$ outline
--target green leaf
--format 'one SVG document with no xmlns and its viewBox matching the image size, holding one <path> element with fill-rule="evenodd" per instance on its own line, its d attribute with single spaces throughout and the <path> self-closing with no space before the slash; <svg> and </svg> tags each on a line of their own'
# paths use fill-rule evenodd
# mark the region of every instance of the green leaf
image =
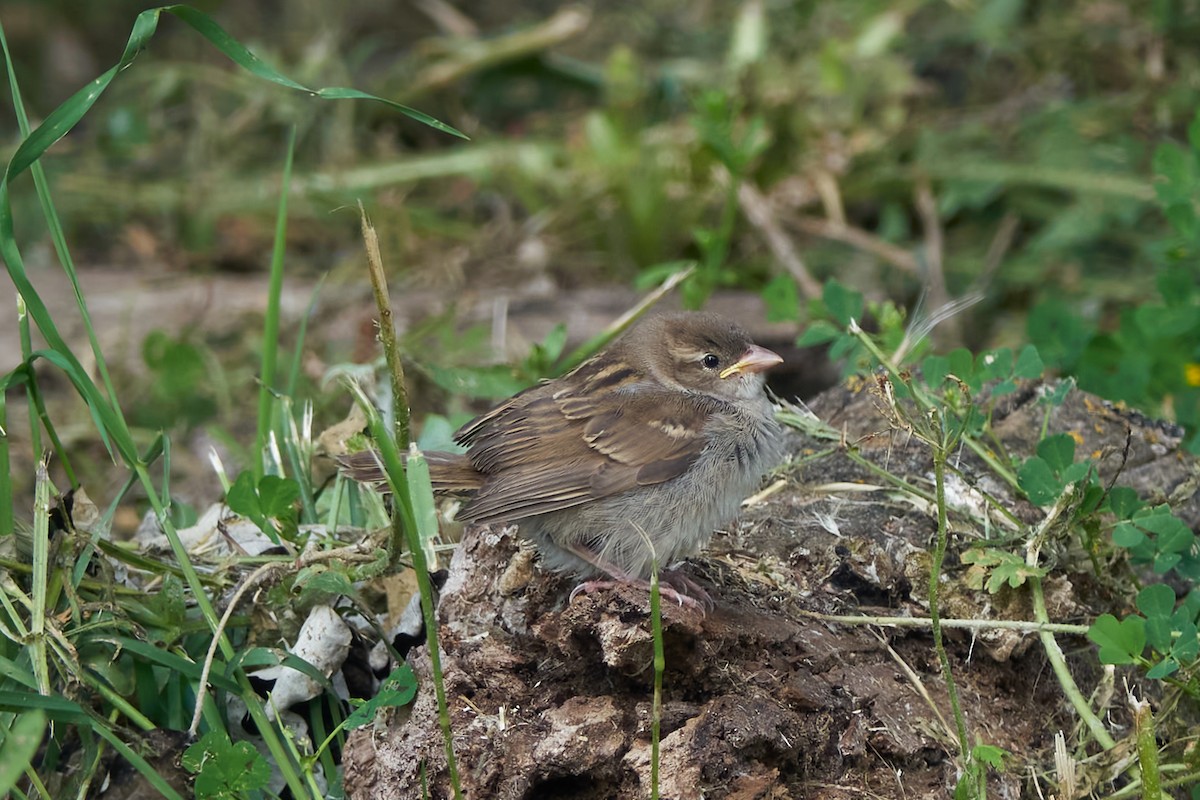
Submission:
<svg viewBox="0 0 1200 800">
<path fill-rule="evenodd" d="M 1019 355 L 1013 369 L 1013 375 L 1019 378 L 1030 380 L 1041 377 L 1045 369 L 1043 361 L 1035 345 L 1026 345 Z"/>
<path fill-rule="evenodd" d="M 296 577 L 294 585 L 300 592 L 296 602 L 301 605 L 309 605 L 327 601 L 331 598 L 342 597 L 352 597 L 355 592 L 354 585 L 347 576 L 336 568 L 330 568 L 323 565 L 319 565 L 301 571 Z"/>
<path fill-rule="evenodd" d="M 1136 547 L 1141 544 L 1146 540 L 1146 536 L 1142 531 L 1132 524 L 1128 523 L 1120 523 L 1114 529 L 1112 536 L 1113 541 L 1116 545 L 1127 548 L 1131 548 Z"/>
<path fill-rule="evenodd" d="M 1037 453 L 1055 473 L 1060 472 L 1073 464 L 1076 445 L 1075 439 L 1071 435 L 1063 433 L 1045 438 L 1037 445 Z"/>
<path fill-rule="evenodd" d="M 1108 505 L 1113 514 L 1120 519 L 1129 519 L 1144 506 L 1136 491 L 1130 487 L 1118 486 L 1111 489 L 1108 496 Z"/>
<path fill-rule="evenodd" d="M 1182 557 L 1179 553 L 1161 552 L 1155 558 L 1153 564 L 1154 571 L 1158 574 L 1164 574 L 1177 566 L 1182 561 Z"/>
<path fill-rule="evenodd" d="M 1018 471 L 1018 485 L 1033 504 L 1040 506 L 1049 505 L 1058 497 L 1063 488 L 1055 477 L 1053 472 L 1045 460 L 1035 456 L 1027 460 Z"/>
<path fill-rule="evenodd" d="M 240 473 L 227 494 L 226 503 L 232 511 L 252 521 L 274 541 L 278 542 L 279 531 L 271 520 L 277 521 L 284 533 L 293 533 L 298 516 L 297 502 L 300 496 L 300 486 L 292 479 L 271 475 L 264 476 L 256 486 L 253 474 L 248 470 Z"/>
<path fill-rule="evenodd" d="M 1174 658 L 1168 657 L 1156 664 L 1146 672 L 1147 678 L 1154 680 L 1161 680 L 1170 676 L 1179 669 L 1179 664 Z"/>
<path fill-rule="evenodd" d="M 1155 280 L 1156 286 L 1166 306 L 1187 306 L 1193 304 L 1200 289 L 1196 281 L 1191 268 L 1183 265 L 1166 266 L 1159 270 Z"/>
<path fill-rule="evenodd" d="M 462 453 L 466 449 L 452 440 L 454 433 L 458 426 L 445 416 L 434 414 L 428 414 L 424 419 L 421 426 L 421 432 L 417 442 L 419 448 L 424 451 L 434 450 L 438 451 Z"/>
<path fill-rule="evenodd" d="M 1191 153 L 1173 143 L 1163 143 L 1156 149 L 1152 161 L 1154 172 L 1164 180 L 1156 181 L 1154 185 L 1157 196 L 1163 205 L 1176 205 L 1190 202 L 1192 193 L 1196 183 L 1194 160 Z"/>
<path fill-rule="evenodd" d="M 1065 484 L 1072 484 L 1085 478 L 1089 473 L 1091 469 L 1091 464 L 1086 461 L 1082 461 L 1071 464 L 1061 471 L 1060 480 Z"/>
<path fill-rule="evenodd" d="M 253 474 L 249 471 L 243 471 L 237 477 L 227 493 L 226 503 L 232 511 L 259 524 L 260 528 L 266 521 L 255 487 Z"/>
<path fill-rule="evenodd" d="M 567 328 L 565 323 L 559 323 L 552 328 L 547 334 L 543 341 L 539 346 L 545 355 L 547 361 L 551 363 L 557 360 L 562 353 L 567 340 Z"/>
<path fill-rule="evenodd" d="M 1147 531 L 1161 535 L 1172 535 L 1181 529 L 1188 530 L 1185 524 L 1172 514 L 1170 507 L 1166 504 L 1161 504 L 1151 509 L 1146 509 L 1134 516 L 1133 521 L 1139 527 Z"/>
<path fill-rule="evenodd" d="M 266 787 L 270 779 L 271 769 L 265 760 L 248 741 L 231 742 L 227 733 L 222 730 L 212 730 L 185 750 L 180 760 L 184 768 L 196 775 L 194 790 L 196 799 L 234 800 Z"/>
<path fill-rule="evenodd" d="M 1093 482 L 1088 484 L 1084 487 L 1080 501 L 1076 513 L 1076 519 L 1089 515 L 1096 511 L 1105 495 L 1103 488 Z"/>
<path fill-rule="evenodd" d="M 922 361 L 921 371 L 927 386 L 935 390 L 940 389 L 950 371 L 949 366 L 949 361 L 946 357 L 939 355 L 930 355 Z"/>
<path fill-rule="evenodd" d="M 1182 663 L 1189 663 L 1195 660 L 1200 653 L 1200 640 L 1196 623 L 1191 620 L 1185 620 L 1174 623 L 1172 631 L 1180 635 L 1175 639 L 1170 649 L 1170 655 Z"/>
<path fill-rule="evenodd" d="M 1175 610 L 1175 590 L 1164 583 L 1154 583 L 1138 592 L 1138 610 L 1149 618 L 1157 616 L 1166 620 Z"/>
<path fill-rule="evenodd" d="M 968 571 L 967 584 L 973 588 L 982 588 L 980 584 L 982 571 L 990 570 L 986 584 L 987 591 L 992 594 L 999 592 L 1005 584 L 1013 588 L 1021 586 L 1031 577 L 1041 578 L 1047 574 L 1046 568 L 1028 566 L 1023 558 L 1018 554 L 994 548 L 971 548 L 962 554 L 961 561 L 974 566 Z"/>
<path fill-rule="evenodd" d="M 1169 619 L 1162 617 L 1147 618 L 1145 626 L 1147 642 L 1154 651 L 1166 654 L 1171 650 L 1173 629 Z"/>
<path fill-rule="evenodd" d="M 1010 394 L 1016 391 L 1017 385 L 1014 379 L 1008 378 L 997 383 L 992 389 L 991 393 L 992 397 L 997 398 Z"/>
<path fill-rule="evenodd" d="M 1100 647 L 1099 657 L 1102 663 L 1115 665 L 1134 663 L 1135 659 L 1140 657 L 1145 647 L 1146 640 L 1144 626 L 1145 622 L 1142 617 L 1134 616 L 1119 621 L 1111 614 L 1103 614 L 1093 623 L 1088 632 L 1088 638 Z"/>
<path fill-rule="evenodd" d="M 1183 600 L 1179 607 L 1179 612 L 1184 614 L 1190 619 L 1195 619 L 1200 616 L 1200 587 L 1193 587 L 1192 589 Z"/>
<path fill-rule="evenodd" d="M 1038 399 L 1038 403 L 1048 405 L 1052 407 L 1060 407 L 1065 401 L 1071 390 L 1075 388 L 1076 384 L 1074 377 L 1067 377 L 1060 380 L 1056 383 L 1051 391 L 1045 393 Z"/>
<path fill-rule="evenodd" d="M 1011 755 L 1004 749 L 998 746 L 983 744 L 977 744 L 971 750 L 971 754 L 973 759 L 998 770 L 1003 769 L 1003 760 Z"/>
<path fill-rule="evenodd" d="M 294 505 L 300 498 L 300 486 L 294 479 L 271 475 L 266 475 L 259 481 L 257 489 L 260 508 L 267 517 L 282 519 L 287 517 L 295 511 Z"/>
<path fill-rule="evenodd" d="M 1190 551 L 1195 541 L 1195 535 L 1181 521 L 1179 527 L 1158 536 L 1156 543 L 1159 551 L 1183 554 Z"/>
<path fill-rule="evenodd" d="M 1010 348 L 1000 348 L 993 351 L 983 353 L 977 358 L 975 371 L 982 381 L 989 381 L 1000 378 L 1005 378 L 1011 375 L 1014 358 Z"/>
<path fill-rule="evenodd" d="M 949 372 L 968 384 L 973 384 L 976 377 L 975 364 L 975 359 L 971 352 L 965 348 L 957 348 L 948 355 Z M 972 385 L 973 390 L 976 385 Z"/>
<path fill-rule="evenodd" d="M 406 662 L 395 669 L 382 684 L 374 697 L 354 711 L 346 720 L 346 728 L 351 729 L 361 727 L 373 721 L 378 710 L 384 707 L 404 706 L 412 701 L 417 691 L 417 683 L 415 674 Z"/>
<path fill-rule="evenodd" d="M 848 288 L 834 280 L 829 280 L 825 285 L 823 292 L 823 298 L 826 308 L 833 319 L 843 327 L 849 326 L 851 320 L 857 320 L 861 322 L 863 309 L 863 297 L 861 293 Z"/>
<path fill-rule="evenodd" d="M 818 320 L 809 324 L 804 331 L 797 339 L 796 343 L 797 347 L 809 347 L 824 344 L 837 339 L 843 335 L 843 331 L 826 320 Z"/>
</svg>

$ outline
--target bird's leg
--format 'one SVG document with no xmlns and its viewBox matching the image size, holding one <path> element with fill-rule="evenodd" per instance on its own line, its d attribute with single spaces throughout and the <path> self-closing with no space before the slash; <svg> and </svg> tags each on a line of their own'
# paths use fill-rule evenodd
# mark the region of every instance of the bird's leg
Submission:
<svg viewBox="0 0 1200 800">
<path fill-rule="evenodd" d="M 584 594 L 625 584 L 633 585 L 649 591 L 650 581 L 635 577 L 605 560 L 589 549 L 580 545 L 573 545 L 566 548 L 572 553 L 597 569 L 609 575 L 611 579 L 595 579 L 582 582 L 572 590 L 568 602 L 580 594 Z M 704 589 L 676 571 L 664 571 L 664 583 L 659 586 L 660 595 L 675 601 L 681 606 L 689 606 L 703 612 L 705 608 L 713 605 L 712 599 Z"/>
</svg>

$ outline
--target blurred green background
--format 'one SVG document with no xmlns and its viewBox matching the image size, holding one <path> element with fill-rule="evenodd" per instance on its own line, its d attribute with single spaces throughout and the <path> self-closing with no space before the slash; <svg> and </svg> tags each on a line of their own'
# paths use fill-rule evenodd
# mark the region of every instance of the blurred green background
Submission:
<svg viewBox="0 0 1200 800">
<path fill-rule="evenodd" d="M 101 270 L 168 276 L 265 274 L 287 130 L 297 125 L 297 162 L 288 239 L 289 282 L 327 277 L 327 298 L 351 286 L 361 294 L 317 308 L 321 318 L 347 317 L 345 302 L 368 313 L 356 204 L 361 200 L 378 229 L 395 284 L 462 304 L 501 291 L 553 297 L 595 286 L 648 287 L 686 261 L 698 264 L 683 299 L 696 306 L 714 292 L 762 293 L 771 320 L 799 331 L 822 313 L 821 285 L 831 279 L 901 311 L 875 314 L 871 325 L 913 327 L 959 298 L 975 301 L 934 331 L 938 350 L 1035 343 L 1048 365 L 1079 377 L 1082 387 L 1195 427 L 1200 420 L 1200 301 L 1197 297 L 1196 203 L 1200 125 L 1187 135 L 1198 108 L 1200 1 L 1030 2 L 1021 0 L 833 2 L 470 3 L 293 1 L 196 3 L 276 69 L 308 86 L 348 85 L 416 106 L 467 133 L 470 142 L 447 136 L 375 103 L 316 102 L 241 72 L 187 27 L 166 16 L 150 47 L 112 86 L 81 125 L 43 159 L 79 263 Z M 30 112 L 36 121 L 117 60 L 141 2 L 7 2 L 0 11 Z M 148 387 L 141 420 L 148 425 L 196 424 L 237 408 L 235 389 L 222 396 L 209 385 L 214 362 L 229 372 L 217 386 L 246 384 L 228 353 L 247 344 L 234 333 L 208 329 L 130 343 L 163 386 L 189 386 L 182 399 Z M 357 337 L 312 337 L 318 367 L 372 356 L 369 325 Z M 454 360 L 487 338 L 452 338 L 435 325 L 421 334 L 425 361 Z M 25 245 L 45 241 L 28 181 L 15 187 L 16 220 Z M 0 138 L 6 158 L 19 141 L 11 113 L 0 118 Z M 204 301 L 219 306 L 237 292 Z"/>
</svg>

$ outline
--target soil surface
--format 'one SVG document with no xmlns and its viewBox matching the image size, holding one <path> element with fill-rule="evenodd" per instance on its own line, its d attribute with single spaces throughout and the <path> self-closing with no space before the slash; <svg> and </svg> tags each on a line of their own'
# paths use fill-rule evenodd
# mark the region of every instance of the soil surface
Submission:
<svg viewBox="0 0 1200 800">
<path fill-rule="evenodd" d="M 783 488 L 748 507 L 740 520 L 685 570 L 717 600 L 709 613 L 663 602 L 664 673 L 659 784 L 663 798 L 947 798 L 957 779 L 952 714 L 928 629 L 836 624 L 811 617 L 811 612 L 923 617 L 935 523 L 932 507 L 851 461 L 837 442 L 792 434 L 789 449 L 797 460 L 774 477 Z M 514 529 L 469 529 L 454 556 L 438 609 L 443 668 L 459 775 L 467 798 L 644 798 L 651 787 L 652 639 L 648 596 L 628 586 L 569 598 L 572 583 L 542 571 Z M 1072 748 L 1079 728 L 1035 635 L 1009 631 L 946 630 L 948 651 L 971 736 L 1011 752 L 1007 768 L 989 778 L 990 797 L 1046 797 L 1053 792 L 1053 734 L 1062 730 Z M 1074 391 L 1063 406 L 1050 410 L 1049 432 L 1071 432 L 1106 481 L 1115 473 L 1149 498 L 1174 497 L 1176 512 L 1194 526 L 1200 518 L 1195 463 L 1179 454 L 1180 432 Z M 416 703 L 353 733 L 344 752 L 346 794 L 360 800 L 423 796 L 423 780 L 435 799 L 452 796 L 426 651 L 417 648 L 409 656 L 421 684 Z M 957 554 L 975 538 L 1015 535 L 1019 552 L 1022 533 L 985 520 L 977 490 L 986 490 L 1030 525 L 1044 514 L 1012 494 L 965 450 L 950 485 L 952 538 L 942 586 L 943 617 L 1032 619 L 1026 591 L 990 594 L 966 588 Z M 860 387 L 827 391 L 811 407 L 870 460 L 925 490 L 933 484 L 929 449 L 914 438 L 890 433 L 873 394 Z M 1059 565 L 1043 583 L 1052 621 L 1086 623 L 1114 602 L 1094 574 L 1066 574 Z M 1048 408 L 1037 401 L 1046 387 L 1032 384 L 999 404 L 992 416 L 1001 439 L 1015 459 L 1032 453 Z M 1057 637 L 1085 697 L 1103 675 L 1093 649 L 1083 637 Z M 1042 551 L 1047 562 L 1074 545 L 1051 542 Z M 1123 706 L 1098 711 L 1119 724 Z M 1062 559 L 1063 564 L 1090 564 L 1080 556 Z"/>
</svg>

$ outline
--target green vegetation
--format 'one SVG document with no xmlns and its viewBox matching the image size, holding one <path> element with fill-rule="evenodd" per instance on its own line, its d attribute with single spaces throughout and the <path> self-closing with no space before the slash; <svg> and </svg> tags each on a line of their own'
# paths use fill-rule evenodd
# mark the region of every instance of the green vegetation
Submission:
<svg viewBox="0 0 1200 800">
<path fill-rule="evenodd" d="M 226 24 L 182 5 L 124 16 L 116 3 L 67 21 L 68 3 L 28 7 L 41 38 L 58 31 L 83 54 L 117 63 L 82 87 L 27 99 L 30 85 L 54 85 L 30 43 L 3 40 L 13 122 L 1 122 L 0 252 L 17 297 L 19 360 L 0 378 L 0 791 L 17 797 L 85 797 L 114 756 L 128 763 L 164 797 L 182 797 L 152 763 L 151 732 L 202 733 L 182 755 L 196 797 L 341 797 L 337 759 L 346 729 L 368 724 L 380 707 L 410 703 L 417 680 L 405 666 L 349 714 L 337 700 L 327 673 L 273 644 L 293 640 L 312 609 L 335 600 L 374 619 L 363 580 L 414 569 L 431 653 L 448 763 L 457 784 L 446 694 L 440 683 L 429 568 L 445 548 L 419 454 L 401 463 L 409 437 L 408 405 L 445 412 L 418 418 L 412 436 L 423 447 L 444 443 L 472 399 L 500 397 L 564 371 L 617 332 L 615 327 L 572 351 L 561 325 L 514 364 L 486 363 L 489 331 L 429 315 L 387 343 L 387 377 L 380 367 L 346 368 L 369 385 L 343 385 L 305 372 L 305 354 L 329 364 L 348 354 L 312 341 L 324 286 L 317 286 L 304 321 L 293 330 L 280 318 L 285 280 L 329 271 L 329 284 L 362 283 L 360 215 L 330 212 L 363 203 L 378 291 L 388 279 L 439 285 L 447 294 L 490 291 L 530 276 L 561 286 L 675 284 L 686 304 L 700 306 L 716 291 L 760 293 L 770 319 L 798 328 L 798 345 L 824 346 L 848 376 L 870 374 L 894 428 L 930 447 L 934 490 L 903 486 L 934 508 L 939 526 L 927 593 L 938 661 L 951 691 L 962 799 L 986 797 L 988 771 L 1008 768 L 1008 754 L 979 739 L 954 694 L 938 585 L 959 549 L 969 587 L 989 593 L 1026 592 L 1047 662 L 1080 724 L 1075 755 L 1130 749 L 1117 798 L 1176 790 L 1200 799 L 1200 761 L 1179 721 L 1200 704 L 1200 556 L 1195 534 L 1175 512 L 1184 497 L 1143 498 L 1099 479 L 1093 458 L 1044 426 L 1034 454 L 1007 454 L 990 425 L 998 401 L 1039 377 L 1063 377 L 1041 400 L 1049 411 L 1077 387 L 1187 427 L 1187 449 L 1200 454 L 1200 17 L 1191 2 L 1034 4 L 1020 1 L 725 4 L 682 20 L 676 10 L 531 15 L 485 39 L 465 29 L 401 57 L 373 12 L 297 13 L 292 41 L 247 41 L 255 12 L 226 7 Z M 111 360 L 75 267 L 87 260 L 141 259 L 148 229 L 156 264 L 260 267 L 270 246 L 267 314 L 251 337 L 157 330 L 138 343 L 135 369 Z M 380 540 L 357 535 L 387 524 L 377 495 L 315 470 L 315 429 L 343 414 L 352 396 L 379 446 L 394 499 L 394 528 Z M 1008 523 L 1003 536 L 954 542 L 944 484 L 965 447 L 1042 514 L 1034 524 L 993 506 Z M 1117 738 L 1076 684 L 1055 636 L 1087 633 L 1101 664 L 1126 667 L 1155 692 L 1155 715 L 1142 700 L 1129 742 Z M 200 433 L 221 444 L 238 471 L 217 463 L 235 546 L 211 556 L 182 537 L 198 520 L 182 452 Z M 1042 583 L 1055 569 L 1091 574 L 1122 602 L 1086 625 L 1061 625 L 1048 618 Z M 318 687 L 302 729 L 281 721 L 250 679 L 265 667 L 308 676 Z M 76 299 L 83 351 L 40 292 L 42 262 L 56 261 Z M 157 550 L 113 540 L 121 513 L 151 514 L 163 533 Z M 268 750 L 264 755 L 232 735 L 231 697 L 244 707 Z M 654 592 L 656 754 L 663 672 L 659 598 Z M 857 458 L 854 446 L 785 412 L 782 416 Z M 265 622 L 246 601 L 289 610 Z M 533 242 L 529 262 L 494 258 Z M 444 253 L 481 267 L 457 276 Z"/>
</svg>

